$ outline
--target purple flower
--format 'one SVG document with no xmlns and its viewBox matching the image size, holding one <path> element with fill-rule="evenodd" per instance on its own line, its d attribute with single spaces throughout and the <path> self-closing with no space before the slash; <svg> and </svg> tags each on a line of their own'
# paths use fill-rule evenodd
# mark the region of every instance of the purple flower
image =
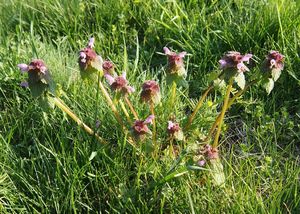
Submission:
<svg viewBox="0 0 300 214">
<path fill-rule="evenodd" d="M 187 53 L 186 52 L 182 52 L 178 53 L 170 51 L 169 48 L 165 47 L 163 49 L 165 53 L 168 57 L 168 73 L 172 74 L 176 74 L 180 76 L 184 76 L 186 75 L 186 71 L 184 67 L 184 63 L 183 59 Z"/>
<path fill-rule="evenodd" d="M 39 59 L 35 59 L 31 61 L 29 65 L 23 63 L 17 65 L 22 73 L 27 72 L 28 72 L 29 80 L 29 85 L 30 85 L 34 82 L 42 81 L 43 79 L 48 80 L 49 80 L 49 75 L 48 70 L 43 60 Z"/>
<path fill-rule="evenodd" d="M 26 82 L 25 81 L 20 84 L 20 86 L 25 87 L 29 87 L 32 95 L 33 97 L 37 97 L 43 95 L 44 91 L 54 89 L 48 86 L 52 83 L 51 77 L 50 74 L 43 60 L 39 59 L 33 59 L 28 65 L 26 64 L 18 64 L 19 69 L 23 72 L 27 72 L 28 76 L 28 78 Z M 54 93 L 56 92 L 52 91 L 50 92 Z"/>
<path fill-rule="evenodd" d="M 284 59 L 284 55 L 281 54 L 277 51 L 271 50 L 273 51 L 270 51 L 268 55 L 267 55 L 265 60 L 263 64 L 264 67 L 263 67 L 265 71 L 270 71 L 274 69 L 282 71 L 284 67 L 284 62 L 283 64 Z"/>
<path fill-rule="evenodd" d="M 167 127 L 168 133 L 173 134 L 181 129 L 178 123 L 175 123 L 171 121 L 168 121 L 168 129 Z"/>
<path fill-rule="evenodd" d="M 114 66 L 112 62 L 108 60 L 105 60 L 102 65 L 102 66 L 104 73 L 105 74 L 109 74 L 113 75 L 114 73 Z"/>
<path fill-rule="evenodd" d="M 151 134 L 151 132 L 147 125 L 148 124 L 152 124 L 154 117 L 154 115 L 150 115 L 149 117 L 144 120 L 136 120 L 132 128 L 133 133 L 136 138 L 136 139 L 140 140 L 144 139 L 146 133 L 147 134 Z"/>
<path fill-rule="evenodd" d="M 206 163 L 206 161 L 204 160 L 200 160 L 196 163 L 201 167 L 203 167 Z"/>
<path fill-rule="evenodd" d="M 32 72 L 45 74 L 47 70 L 45 63 L 44 64 L 43 60 L 37 59 L 35 59 L 31 61 L 29 65 L 26 66 L 26 64 L 18 64 L 19 69 L 23 72 Z"/>
<path fill-rule="evenodd" d="M 96 120 L 95 127 L 98 128 L 99 128 L 101 124 L 100 120 Z"/>
<path fill-rule="evenodd" d="M 145 81 L 142 86 L 141 99 L 144 102 L 149 102 L 147 103 L 153 102 L 154 104 L 158 104 L 160 101 L 160 88 L 157 82 L 153 80 L 147 80 L 149 81 Z"/>
<path fill-rule="evenodd" d="M 218 159 L 219 157 L 218 149 L 211 146 L 212 145 L 207 144 L 205 145 L 204 146 L 201 152 L 208 160 L 214 159 Z"/>
<path fill-rule="evenodd" d="M 120 76 L 114 77 L 109 74 L 105 74 L 105 77 L 107 81 L 111 87 L 112 90 L 120 92 L 125 95 L 131 93 L 135 91 L 134 88 L 128 85 L 128 81 L 126 79 L 126 72 L 125 72 Z"/>
<path fill-rule="evenodd" d="M 94 48 L 94 44 L 95 40 L 94 37 L 91 37 L 87 46 L 89 48 L 93 49 Z"/>
<path fill-rule="evenodd" d="M 249 71 L 248 67 L 243 63 L 245 62 L 249 63 L 249 61 L 252 57 L 252 54 L 241 55 L 239 52 L 231 51 L 230 51 L 226 53 L 224 57 L 220 60 L 219 61 L 221 68 L 221 69 L 225 70 L 229 69 L 233 69 L 239 72 L 242 72 Z"/>
<path fill-rule="evenodd" d="M 29 87 L 29 85 L 27 81 L 22 81 L 20 84 L 21 87 L 25 87 L 25 88 Z"/>
<path fill-rule="evenodd" d="M 28 72 L 29 68 L 30 67 L 26 64 L 22 63 L 23 64 L 19 64 L 17 65 L 22 73 Z"/>
<path fill-rule="evenodd" d="M 180 141 L 183 140 L 183 133 L 178 123 L 172 121 L 168 121 L 168 125 L 167 130 L 169 135 L 175 138 L 175 139 Z"/>
<path fill-rule="evenodd" d="M 78 61 L 80 69 L 83 72 L 94 72 L 102 70 L 102 60 L 101 56 L 97 55 L 97 54 L 93 49 L 95 40 L 92 36 L 92 38 L 90 38 L 88 45 L 79 52 L 79 56 Z"/>
</svg>

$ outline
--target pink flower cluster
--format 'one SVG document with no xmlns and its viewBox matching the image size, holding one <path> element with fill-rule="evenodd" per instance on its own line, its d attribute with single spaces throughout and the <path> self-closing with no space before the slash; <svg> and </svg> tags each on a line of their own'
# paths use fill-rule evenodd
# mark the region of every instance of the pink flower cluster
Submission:
<svg viewBox="0 0 300 214">
<path fill-rule="evenodd" d="M 230 51 L 226 53 L 224 57 L 220 60 L 219 61 L 221 68 L 221 69 L 225 70 L 230 69 L 237 70 L 238 72 L 242 72 L 249 71 L 249 68 L 243 63 L 245 62 L 249 63 L 249 61 L 252 57 L 252 54 L 241 55 L 240 52 Z"/>
<path fill-rule="evenodd" d="M 174 74 L 178 74 L 179 76 L 186 75 L 185 71 L 184 66 L 183 58 L 185 57 L 187 53 L 186 52 L 182 52 L 178 53 L 170 51 L 169 48 L 165 47 L 163 49 L 165 53 L 168 57 L 168 72 Z"/>
<path fill-rule="evenodd" d="M 154 117 L 154 115 L 150 115 L 144 120 L 136 120 L 132 128 L 133 133 L 136 138 L 136 139 L 141 140 L 145 137 L 145 134 L 151 134 L 151 132 L 147 125 L 150 124 L 152 124 Z"/>
<path fill-rule="evenodd" d="M 112 90 L 115 91 L 120 92 L 124 95 L 126 95 L 135 91 L 136 90 L 132 87 L 128 85 L 128 82 L 126 78 L 126 72 L 122 72 L 124 73 L 120 76 L 113 77 L 113 76 L 107 73 L 104 75 L 107 81 L 111 87 Z"/>
<path fill-rule="evenodd" d="M 274 69 L 281 70 L 283 70 L 284 66 L 283 62 L 284 60 L 284 55 L 281 54 L 277 51 L 272 50 L 272 51 L 268 52 L 270 53 L 266 56 L 266 58 L 264 62 L 264 70 L 266 71 L 270 71 Z"/>
<path fill-rule="evenodd" d="M 147 80 L 149 81 L 145 81 L 142 86 L 141 99 L 144 102 L 152 102 L 156 104 L 160 102 L 160 88 L 157 82 L 153 80 Z"/>
</svg>

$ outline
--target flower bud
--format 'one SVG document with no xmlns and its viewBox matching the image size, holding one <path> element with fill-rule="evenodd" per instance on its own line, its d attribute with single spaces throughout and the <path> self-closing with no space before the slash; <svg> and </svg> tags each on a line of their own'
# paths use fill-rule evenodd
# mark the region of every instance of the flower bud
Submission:
<svg viewBox="0 0 300 214">
<path fill-rule="evenodd" d="M 252 54 L 241 55 L 239 52 L 231 51 L 230 51 L 226 53 L 224 57 L 220 60 L 219 61 L 221 69 L 226 70 L 232 70 L 236 71 L 241 72 L 249 71 L 249 68 L 243 63 L 245 62 L 249 63 L 250 58 L 251 60 Z"/>
<path fill-rule="evenodd" d="M 275 82 L 279 77 L 284 67 L 284 62 L 283 64 L 284 59 L 284 55 L 281 54 L 277 51 L 271 50 L 273 51 L 270 51 L 263 63 L 263 68 L 262 66 L 263 71 L 268 72 L 272 77 Z"/>
<path fill-rule="evenodd" d="M 23 72 L 27 72 L 28 74 L 28 79 L 27 84 L 25 82 L 20 85 L 24 87 L 28 86 L 30 89 L 34 97 L 40 96 L 44 91 L 48 89 L 51 82 L 51 79 L 50 74 L 43 60 L 37 59 L 35 59 L 31 61 L 29 65 L 25 64 L 18 64 L 19 69 Z"/>
<path fill-rule="evenodd" d="M 183 137 L 183 133 L 178 123 L 175 123 L 171 121 L 168 121 L 168 125 L 167 130 L 169 135 L 175 139 L 180 141 L 183 140 L 184 136 Z"/>
<path fill-rule="evenodd" d="M 126 74 L 125 72 L 120 76 L 114 77 L 109 74 L 105 74 L 105 79 L 106 77 L 107 81 L 111 87 L 112 90 L 117 92 L 121 92 L 124 95 L 126 95 L 135 91 L 134 88 L 128 85 L 128 81 L 126 79 Z"/>
<path fill-rule="evenodd" d="M 212 145 L 207 144 L 202 148 L 201 152 L 207 160 L 218 159 L 219 157 L 218 149 L 211 146 Z"/>
<path fill-rule="evenodd" d="M 185 70 L 184 65 L 183 59 L 187 53 L 186 52 L 182 52 L 178 53 L 170 51 L 169 48 L 165 47 L 163 49 L 165 53 L 168 57 L 168 68 L 167 70 L 168 74 L 176 74 L 176 75 L 185 77 L 187 75 Z"/>
<path fill-rule="evenodd" d="M 105 60 L 102 65 L 102 67 L 105 75 L 106 74 L 114 75 L 114 66 L 112 62 L 108 60 Z"/>
<path fill-rule="evenodd" d="M 160 101 L 160 88 L 157 82 L 153 80 L 147 80 L 149 81 L 145 81 L 142 86 L 141 99 L 141 101 L 151 103 L 158 104 Z"/>
<path fill-rule="evenodd" d="M 78 61 L 81 73 L 81 76 L 84 78 L 97 79 L 97 75 L 94 74 L 98 74 L 102 75 L 102 60 L 101 56 L 97 55 L 95 51 L 93 50 L 94 44 L 94 38 L 92 37 L 89 42 L 86 48 L 85 48 L 81 50 L 80 49 Z"/>
<path fill-rule="evenodd" d="M 136 120 L 133 125 L 132 130 L 134 137 L 138 140 L 142 140 L 144 139 L 146 134 L 151 134 L 151 132 L 147 125 L 148 124 L 152 124 L 153 118 L 154 120 L 154 115 L 150 115 L 149 117 L 144 120 Z"/>
</svg>

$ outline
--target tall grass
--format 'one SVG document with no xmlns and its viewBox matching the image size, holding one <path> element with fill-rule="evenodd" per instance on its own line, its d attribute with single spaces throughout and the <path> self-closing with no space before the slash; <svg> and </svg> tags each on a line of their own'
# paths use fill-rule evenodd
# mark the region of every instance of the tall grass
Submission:
<svg viewBox="0 0 300 214">
<path fill-rule="evenodd" d="M 0 0 L 0 161 L 0 211 L 10 213 L 95 213 L 100 212 L 127 213 L 221 213 L 296 213 L 300 212 L 299 181 L 300 118 L 299 93 L 299 75 L 300 7 L 295 0 L 251 1 L 232 0 L 228 1 L 169 1 L 151 0 L 147 1 L 97 0 L 93 1 L 37 0 Z M 251 89 L 240 102 L 231 109 L 225 122 L 227 133 L 221 142 L 227 189 L 217 189 L 211 184 L 204 171 L 193 168 L 185 171 L 185 165 L 190 166 L 193 161 L 189 151 L 205 133 L 219 110 L 217 99 L 219 93 L 215 92 L 207 99 L 214 104 L 206 102 L 194 122 L 193 137 L 178 160 L 171 154 L 166 154 L 160 161 L 154 161 L 150 155 L 141 156 L 132 148 L 126 145 L 126 138 L 101 97 L 96 103 L 96 89 L 81 82 L 78 77 L 77 56 L 78 50 L 85 46 L 87 38 L 92 35 L 96 37 L 96 50 L 105 58 L 111 59 L 116 65 L 119 73 L 126 68 L 130 83 L 138 89 L 145 79 L 154 78 L 161 82 L 163 103 L 167 103 L 169 94 L 164 78 L 166 59 L 158 53 L 167 45 L 178 51 L 185 50 L 190 54 L 187 59 L 188 77 L 190 86 L 188 91 L 178 90 L 182 97 L 176 100 L 175 106 L 159 106 L 155 112 L 159 116 L 157 129 L 159 134 L 165 130 L 168 117 L 161 112 L 176 113 L 177 119 L 182 120 L 185 116 L 182 112 L 191 110 L 200 94 L 207 86 L 212 72 L 218 69 L 217 61 L 223 53 L 229 50 L 254 53 L 257 59 L 262 59 L 269 49 L 281 50 L 287 58 L 284 72 L 271 95 L 267 97 L 261 88 Z M 82 131 L 65 115 L 56 110 L 44 113 L 27 90 L 18 86 L 22 78 L 15 65 L 37 57 L 43 58 L 49 67 L 54 78 L 64 89 L 63 100 L 89 125 L 94 128 L 96 119 L 102 121 L 98 132 L 111 143 L 111 147 L 103 147 Z M 140 103 L 137 110 L 141 118 L 148 117 L 149 111 Z M 134 103 L 139 101 L 138 92 L 131 97 Z M 166 137 L 162 134 L 158 140 L 163 144 Z"/>
</svg>

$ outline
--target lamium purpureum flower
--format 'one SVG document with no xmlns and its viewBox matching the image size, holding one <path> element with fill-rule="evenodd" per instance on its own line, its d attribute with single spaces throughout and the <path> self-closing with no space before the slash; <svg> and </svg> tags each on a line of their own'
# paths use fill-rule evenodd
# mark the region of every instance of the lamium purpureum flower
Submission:
<svg viewBox="0 0 300 214">
<path fill-rule="evenodd" d="M 160 88 L 157 82 L 153 80 L 147 80 L 149 81 L 145 81 L 142 86 L 141 99 L 141 101 L 149 103 L 158 104 L 160 101 L 161 96 L 160 95 Z"/>
<path fill-rule="evenodd" d="M 126 78 L 126 72 L 122 72 L 124 73 L 120 76 L 118 76 L 114 77 L 109 74 L 105 74 L 105 77 L 110 86 L 113 91 L 120 92 L 124 95 L 126 95 L 135 91 L 134 88 L 128 85 L 128 82 Z"/>
<path fill-rule="evenodd" d="M 111 61 L 107 60 L 105 60 L 102 65 L 102 67 L 105 75 L 106 74 L 114 75 L 114 65 Z"/>
<path fill-rule="evenodd" d="M 184 137 L 182 130 L 178 123 L 172 121 L 168 121 L 168 124 L 167 131 L 170 136 L 179 141 L 182 141 Z"/>
<path fill-rule="evenodd" d="M 243 63 L 245 62 L 249 63 L 249 61 L 252 57 L 252 54 L 241 55 L 240 52 L 230 51 L 225 54 L 225 56 L 220 60 L 219 61 L 222 70 L 232 69 L 236 71 L 241 72 L 249 71 L 249 68 Z"/>
<path fill-rule="evenodd" d="M 223 71 L 224 71 L 224 75 L 225 79 L 229 79 L 233 77 L 235 81 L 241 89 L 244 89 L 245 85 L 245 79 L 244 72 L 249 71 L 249 69 L 244 63 L 245 61 L 248 65 L 249 64 L 249 60 L 252 58 L 252 54 L 241 55 L 240 52 L 230 51 L 225 54 L 225 55 L 220 61 L 219 59 L 220 66 Z"/>
<path fill-rule="evenodd" d="M 101 76 L 103 75 L 102 66 L 102 60 L 101 56 L 97 55 L 97 53 L 93 50 L 94 44 L 95 41 L 93 37 L 89 40 L 88 46 L 81 50 L 80 49 L 78 61 L 81 73 L 82 78 L 96 79 L 96 81 L 98 77 L 94 74 L 100 74 Z"/>
<path fill-rule="evenodd" d="M 263 85 L 269 95 L 271 91 L 272 91 L 274 87 L 275 81 L 277 81 L 281 74 L 281 70 L 282 71 L 284 67 L 284 62 L 283 64 L 284 59 L 284 55 L 281 54 L 277 51 L 271 50 L 273 51 L 270 51 L 263 63 L 262 65 L 262 69 L 264 73 L 263 80 Z"/>
<path fill-rule="evenodd" d="M 167 72 L 170 74 L 175 74 L 179 76 L 186 76 L 186 71 L 184 66 L 184 62 L 183 59 L 187 53 L 186 52 L 182 52 L 178 53 L 170 51 L 169 48 L 165 47 L 163 49 L 168 58 L 168 67 Z"/>
<path fill-rule="evenodd" d="M 202 148 L 201 152 L 207 160 L 218 159 L 219 157 L 219 153 L 217 148 L 215 148 L 208 144 L 207 144 Z"/>
<path fill-rule="evenodd" d="M 281 54 L 277 51 L 271 50 L 273 51 L 270 51 L 263 63 L 263 70 L 266 72 L 270 73 L 274 81 L 277 81 L 284 67 L 284 62 L 283 64 L 284 59 L 284 55 Z"/>
<path fill-rule="evenodd" d="M 138 140 L 142 140 L 144 139 L 146 134 L 151 134 L 151 132 L 147 125 L 148 124 L 152 124 L 154 117 L 154 115 L 150 115 L 144 120 L 136 120 L 133 125 L 132 130 L 134 137 Z"/>
<path fill-rule="evenodd" d="M 52 86 L 51 82 L 52 83 L 50 74 L 43 60 L 39 59 L 33 59 L 28 65 L 23 63 L 18 65 L 19 68 L 22 73 L 28 72 L 28 79 L 27 84 L 22 83 L 22 86 L 28 86 L 30 89 L 34 97 L 40 96 L 44 91 L 48 89 L 53 89 L 48 86 Z"/>
</svg>

